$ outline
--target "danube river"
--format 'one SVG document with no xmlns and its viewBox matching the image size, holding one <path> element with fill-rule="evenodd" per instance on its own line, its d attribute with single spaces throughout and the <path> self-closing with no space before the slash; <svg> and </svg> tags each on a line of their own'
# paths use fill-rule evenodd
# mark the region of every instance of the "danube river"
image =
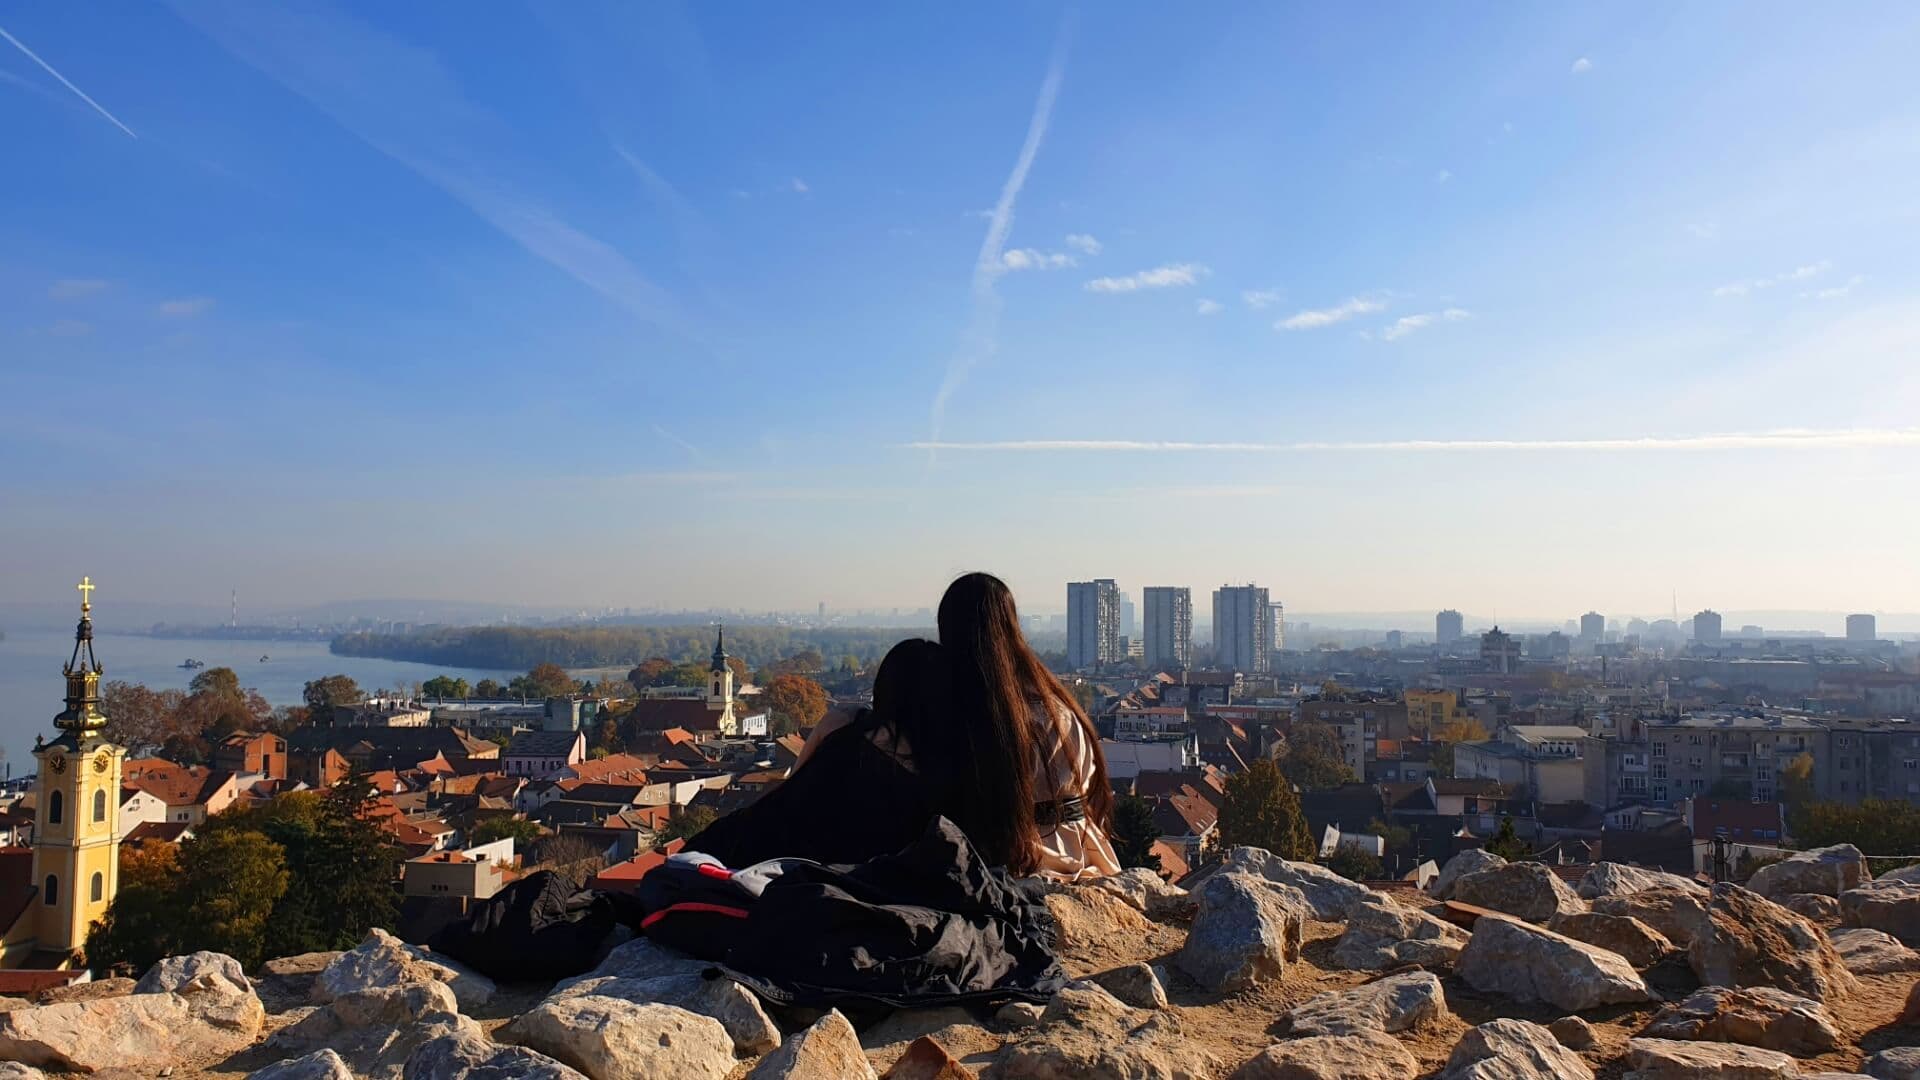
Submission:
<svg viewBox="0 0 1920 1080">
<path fill-rule="evenodd" d="M 95 638 L 95 654 L 105 670 L 104 679 L 143 683 L 155 689 L 185 688 L 197 671 L 178 667 L 189 656 L 212 667 L 233 667 L 242 685 L 256 690 L 274 705 L 300 704 L 306 681 L 343 672 L 367 691 L 410 686 L 441 674 L 465 677 L 471 684 L 485 677 L 503 682 L 521 673 L 437 667 L 413 662 L 333 655 L 325 642 L 197 639 L 173 639 L 101 634 Z M 64 684 L 61 669 L 73 647 L 72 632 L 11 630 L 0 643 L 0 749 L 5 753 L 5 767 L 15 774 L 33 771 L 32 747 L 35 734 L 53 735 L 52 719 L 63 707 Z"/>
</svg>

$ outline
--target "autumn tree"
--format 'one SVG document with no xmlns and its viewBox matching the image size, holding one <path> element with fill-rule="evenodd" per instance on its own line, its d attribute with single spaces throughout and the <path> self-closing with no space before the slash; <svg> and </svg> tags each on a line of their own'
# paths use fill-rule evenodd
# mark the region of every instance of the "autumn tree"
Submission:
<svg viewBox="0 0 1920 1080">
<path fill-rule="evenodd" d="M 1293 725 L 1287 736 L 1285 754 L 1279 761 L 1280 769 L 1289 781 L 1303 791 L 1318 791 L 1357 781 L 1357 777 L 1346 762 L 1340 734 L 1330 724 L 1314 721 L 1305 721 Z"/>
<path fill-rule="evenodd" d="M 603 715 L 598 726 L 594 748 L 610 754 L 623 752 L 624 748 L 624 741 L 621 735 L 619 721 L 609 712 Z"/>
<path fill-rule="evenodd" d="M 222 829 L 190 838 L 179 846 L 176 863 L 160 852 L 136 860 L 132 876 L 122 884 L 105 916 L 91 926 L 86 950 L 90 967 L 142 972 L 165 956 L 203 950 L 227 953 L 251 969 L 268 955 L 268 932 L 275 906 L 287 889 L 288 879 L 283 849 L 256 830 Z"/>
<path fill-rule="evenodd" d="M 705 807 L 686 807 L 677 814 L 672 816 L 668 823 L 658 832 L 656 839 L 658 844 L 663 846 L 673 840 L 691 838 L 709 826 L 718 818 L 712 809 Z"/>
<path fill-rule="evenodd" d="M 1798 834 L 1801 816 L 1815 800 L 1816 796 L 1813 778 L 1814 760 L 1810 753 L 1802 752 L 1780 770 L 1780 788 L 1781 800 L 1788 807 L 1788 822 Z"/>
<path fill-rule="evenodd" d="M 1488 737 L 1486 729 L 1476 720 L 1463 714 L 1449 719 L 1437 727 L 1430 735 L 1432 744 L 1430 761 L 1437 776 L 1452 776 L 1454 764 L 1454 746 L 1459 743 L 1481 741 Z"/>
<path fill-rule="evenodd" d="M 105 736 L 116 744 L 133 749 L 161 746 L 172 731 L 171 725 L 187 695 L 177 690 L 155 691 L 141 684 L 113 680 L 104 684 L 101 691 L 101 711 L 109 718 Z"/>
<path fill-rule="evenodd" d="M 671 684 L 665 681 L 669 678 L 675 667 L 673 662 L 663 658 L 656 657 L 644 660 L 629 671 L 627 678 L 636 692 Z"/>
<path fill-rule="evenodd" d="M 358 704 L 366 698 L 356 681 L 344 674 L 335 674 L 307 682 L 304 687 L 303 698 L 309 709 L 319 712 L 338 706 Z"/>
<path fill-rule="evenodd" d="M 1129 795 L 1116 800 L 1113 810 L 1113 845 L 1123 868 L 1145 867 L 1158 873 L 1163 869 L 1160 857 L 1153 849 L 1160 836 L 1152 805 L 1146 800 L 1138 796 Z"/>
<path fill-rule="evenodd" d="M 98 971 L 118 969 L 143 974 L 154 962 L 178 951 L 175 947 L 177 929 L 173 893 L 180 870 L 178 846 L 168 842 L 150 841 L 121 848 L 119 888 L 105 915 L 91 925 L 85 949 L 88 965 Z"/>
<path fill-rule="evenodd" d="M 828 698 L 823 688 L 811 678 L 795 674 L 782 674 L 774 677 L 761 693 L 760 700 L 772 715 L 773 732 L 776 736 L 815 726 L 828 708 Z"/>
<path fill-rule="evenodd" d="M 1294 789 L 1274 762 L 1264 758 L 1254 761 L 1244 772 L 1228 779 L 1219 821 L 1220 844 L 1224 847 L 1249 846 L 1263 848 L 1283 858 L 1295 860 L 1312 860 L 1316 849 Z"/>
<path fill-rule="evenodd" d="M 539 699 L 570 696 L 575 691 L 575 682 L 567 672 L 557 664 L 543 663 L 534 666 L 527 675 L 514 681 L 522 684 L 522 694 L 531 699 Z"/>
</svg>

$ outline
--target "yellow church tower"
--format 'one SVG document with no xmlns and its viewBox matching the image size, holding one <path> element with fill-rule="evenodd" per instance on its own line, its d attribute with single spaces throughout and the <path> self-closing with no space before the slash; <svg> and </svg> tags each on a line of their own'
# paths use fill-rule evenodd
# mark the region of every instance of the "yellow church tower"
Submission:
<svg viewBox="0 0 1920 1080">
<path fill-rule="evenodd" d="M 64 967 L 74 963 L 85 944 L 90 924 L 104 915 L 118 888 L 120 787 L 125 750 L 105 739 L 106 717 L 98 710 L 101 668 L 94 655 L 90 595 L 95 587 L 87 577 L 78 586 L 83 598 L 72 659 L 65 665 L 66 707 L 53 721 L 61 733 L 53 741 L 37 743 L 34 754 L 38 761 L 33 857 L 37 924 L 35 952 L 65 955 Z"/>
</svg>

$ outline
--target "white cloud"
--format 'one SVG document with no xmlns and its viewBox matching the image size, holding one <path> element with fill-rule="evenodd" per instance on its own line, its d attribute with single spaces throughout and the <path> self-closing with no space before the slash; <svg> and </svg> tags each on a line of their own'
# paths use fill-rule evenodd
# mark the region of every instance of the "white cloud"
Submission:
<svg viewBox="0 0 1920 1080">
<path fill-rule="evenodd" d="M 1121 277 L 1105 277 L 1088 281 L 1085 286 L 1088 291 L 1111 293 L 1131 292 L 1146 289 L 1189 286 L 1211 273 L 1206 266 L 1190 263 L 1167 265 Z"/>
<path fill-rule="evenodd" d="M 167 299 L 156 306 L 156 311 L 160 316 L 168 318 L 190 318 L 199 316 L 212 308 L 216 302 L 211 298 L 203 296 Z"/>
<path fill-rule="evenodd" d="M 1257 310 L 1264 309 L 1277 303 L 1283 299 L 1285 294 L 1283 289 L 1273 288 L 1261 290 L 1247 290 L 1242 292 L 1242 298 L 1248 307 Z"/>
<path fill-rule="evenodd" d="M 1374 313 L 1384 309 L 1384 303 L 1375 299 L 1355 297 L 1331 308 L 1302 310 L 1290 317 L 1275 324 L 1275 329 L 1292 330 L 1315 329 L 1337 324 L 1359 315 Z"/>
<path fill-rule="evenodd" d="M 1829 260 L 1822 260 L 1816 263 L 1806 265 L 1769 277 L 1732 282 L 1713 289 L 1713 295 L 1721 297 L 1738 296 L 1770 288 L 1779 284 L 1810 279 L 1825 273 L 1832 268 Z"/>
<path fill-rule="evenodd" d="M 1089 234 L 1076 234 L 1068 234 L 1065 238 L 1065 243 L 1068 247 L 1092 257 L 1101 253 L 1103 245 L 1096 238 Z"/>
<path fill-rule="evenodd" d="M 1809 292 L 1803 292 L 1798 295 L 1802 298 L 1809 298 L 1823 300 L 1843 298 L 1848 295 L 1858 286 L 1866 281 L 1865 275 L 1852 275 L 1844 285 L 1829 287 Z"/>
<path fill-rule="evenodd" d="M 1397 320 L 1380 333 L 1384 340 L 1393 341 L 1433 324 L 1437 321 L 1458 322 L 1471 318 L 1471 313 L 1461 308 L 1448 308 L 1439 312 L 1421 313 L 1405 316 Z"/>
<path fill-rule="evenodd" d="M 1044 252 L 1034 249 L 1010 249 L 1002 254 L 1001 264 L 1006 270 L 1015 271 L 1034 269 L 1042 270 L 1068 268 L 1077 265 L 1076 260 L 1069 254 Z"/>
<path fill-rule="evenodd" d="M 108 281 L 97 279 L 61 279 L 50 286 L 47 293 L 49 298 L 55 300 L 72 300 L 102 292 L 109 287 Z"/>
<path fill-rule="evenodd" d="M 987 452 L 1077 452 L 1274 453 L 1324 451 L 1347 452 L 1388 452 L 1673 451 L 1746 449 L 1785 450 L 1920 446 L 1920 428 L 1850 428 L 1846 429 L 1788 429 L 1763 432 L 1578 439 L 1395 440 L 1391 441 L 1266 443 L 1109 440 L 1015 440 L 984 442 L 911 443 L 908 448 Z"/>
<path fill-rule="evenodd" d="M 789 180 L 788 186 L 791 191 L 798 194 L 806 194 L 810 192 L 810 187 L 800 178 L 794 177 Z"/>
<path fill-rule="evenodd" d="M 1571 74 L 1583 74 L 1591 71 L 1593 67 L 1592 63 L 1588 58 L 1583 56 L 1575 60 L 1571 67 Z"/>
<path fill-rule="evenodd" d="M 1224 305 L 1211 299 L 1202 298 L 1196 303 L 1196 313 L 1202 316 L 1209 316 L 1217 314 L 1224 310 Z"/>
<path fill-rule="evenodd" d="M 1450 180 L 1452 176 L 1451 171 L 1442 167 L 1435 175 L 1434 179 L 1436 183 L 1444 184 Z"/>
</svg>

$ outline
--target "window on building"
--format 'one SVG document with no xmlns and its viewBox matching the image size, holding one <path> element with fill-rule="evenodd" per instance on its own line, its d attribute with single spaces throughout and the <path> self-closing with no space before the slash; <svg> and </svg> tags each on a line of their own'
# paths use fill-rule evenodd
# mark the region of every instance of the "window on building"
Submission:
<svg viewBox="0 0 1920 1080">
<path fill-rule="evenodd" d="M 50 795 L 48 802 L 48 824 L 60 824 L 63 820 L 63 793 L 55 789 Z"/>
<path fill-rule="evenodd" d="M 97 903 L 103 900 L 104 894 L 104 887 L 103 876 L 100 872 L 96 872 L 92 875 L 90 887 L 90 895 L 91 901 Z"/>
<path fill-rule="evenodd" d="M 43 893 L 44 902 L 48 907 L 57 905 L 59 897 L 59 881 L 56 875 L 48 874 L 44 880 Z"/>
<path fill-rule="evenodd" d="M 95 792 L 93 803 L 93 822 L 105 822 L 107 814 L 107 793 L 103 789 Z"/>
<path fill-rule="evenodd" d="M 1655 741 L 1651 746 L 1651 756 L 1657 758 L 1664 758 L 1666 755 L 1666 743 Z"/>
</svg>

